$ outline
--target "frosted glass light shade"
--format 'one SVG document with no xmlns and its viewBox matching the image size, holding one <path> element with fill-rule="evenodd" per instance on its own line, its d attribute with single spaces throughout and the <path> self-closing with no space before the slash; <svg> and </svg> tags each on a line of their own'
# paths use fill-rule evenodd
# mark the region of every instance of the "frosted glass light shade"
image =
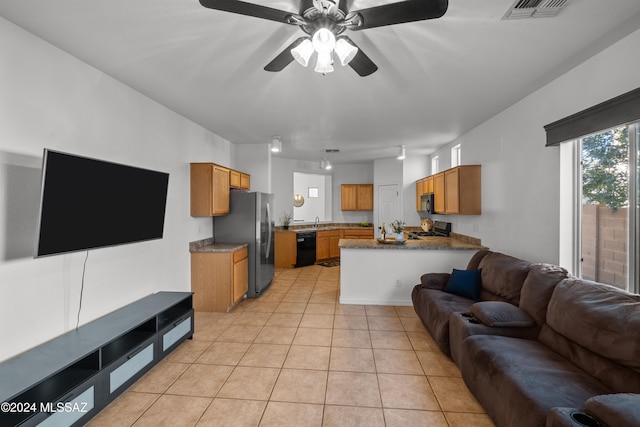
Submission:
<svg viewBox="0 0 640 427">
<path fill-rule="evenodd" d="M 345 66 L 354 58 L 358 51 L 358 48 L 354 46 L 344 39 L 342 38 L 337 40 L 335 47 L 335 51 L 338 56 L 340 60 L 341 65 Z"/>
<path fill-rule="evenodd" d="M 306 39 L 296 47 L 290 51 L 295 60 L 301 65 L 305 67 L 308 65 L 310 58 L 314 51 L 313 45 L 310 39 Z"/>
<path fill-rule="evenodd" d="M 331 50 L 326 52 L 318 52 L 316 65 L 315 70 L 316 72 L 324 74 L 329 73 L 334 71 L 333 62 L 331 54 Z"/>
</svg>

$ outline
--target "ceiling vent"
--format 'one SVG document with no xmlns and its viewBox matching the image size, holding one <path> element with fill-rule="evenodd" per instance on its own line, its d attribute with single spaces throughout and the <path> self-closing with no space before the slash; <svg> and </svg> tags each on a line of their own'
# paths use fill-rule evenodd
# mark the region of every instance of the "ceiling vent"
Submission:
<svg viewBox="0 0 640 427">
<path fill-rule="evenodd" d="M 517 0 L 501 19 L 505 20 L 531 18 L 537 18 L 552 17 L 558 14 L 560 10 L 566 7 L 570 0 Z"/>
</svg>

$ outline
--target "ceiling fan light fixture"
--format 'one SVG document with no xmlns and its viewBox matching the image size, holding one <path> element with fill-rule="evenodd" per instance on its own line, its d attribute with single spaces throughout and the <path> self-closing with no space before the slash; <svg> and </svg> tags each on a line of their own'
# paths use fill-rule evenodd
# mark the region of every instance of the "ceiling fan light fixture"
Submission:
<svg viewBox="0 0 640 427">
<path fill-rule="evenodd" d="M 334 71 L 333 62 L 331 51 L 326 52 L 318 52 L 317 57 L 317 61 L 316 66 L 314 71 L 319 73 L 326 74 Z"/>
<path fill-rule="evenodd" d="M 328 29 L 323 27 L 319 29 L 313 34 L 312 39 L 312 45 L 316 52 L 321 53 L 330 53 L 335 47 L 336 43 L 336 39 L 334 34 Z"/>
<path fill-rule="evenodd" d="M 305 39 L 305 40 L 298 45 L 298 46 L 291 50 L 291 53 L 295 60 L 301 65 L 305 67 L 308 65 L 310 58 L 314 51 L 313 44 L 310 39 Z"/>
<path fill-rule="evenodd" d="M 358 48 L 354 46 L 343 38 L 337 40 L 335 47 L 335 51 L 338 56 L 340 60 L 341 65 L 345 66 L 354 58 L 358 51 Z"/>
</svg>

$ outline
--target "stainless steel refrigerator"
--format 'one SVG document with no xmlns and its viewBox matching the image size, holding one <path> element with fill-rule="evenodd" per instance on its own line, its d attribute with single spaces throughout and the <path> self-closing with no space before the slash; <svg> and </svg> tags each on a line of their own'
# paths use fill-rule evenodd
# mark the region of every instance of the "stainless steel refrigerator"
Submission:
<svg viewBox="0 0 640 427">
<path fill-rule="evenodd" d="M 271 284 L 274 274 L 274 198 L 273 194 L 254 192 L 230 192 L 230 214 L 213 218 L 214 238 L 214 243 L 248 243 L 249 272 L 248 297 L 259 297 Z"/>
</svg>

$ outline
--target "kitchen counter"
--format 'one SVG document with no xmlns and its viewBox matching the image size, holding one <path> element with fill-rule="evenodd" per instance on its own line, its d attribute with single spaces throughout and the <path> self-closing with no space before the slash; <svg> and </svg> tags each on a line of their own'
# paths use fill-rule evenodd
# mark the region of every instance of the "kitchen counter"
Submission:
<svg viewBox="0 0 640 427">
<path fill-rule="evenodd" d="M 416 240 L 405 240 L 403 244 L 397 244 L 393 241 L 390 243 L 381 243 L 376 240 L 352 239 L 340 239 L 339 248 L 360 249 L 377 249 L 400 250 L 479 250 L 487 248 L 480 245 L 466 242 L 449 237 L 433 236 L 426 236 Z"/>
<path fill-rule="evenodd" d="M 416 240 L 408 240 L 403 244 L 382 244 L 373 239 L 365 240 L 341 239 L 339 244 L 341 261 L 340 270 L 340 304 L 380 305 L 394 305 L 411 306 L 411 292 L 414 286 L 420 282 L 420 275 L 431 272 L 451 272 L 453 268 L 464 269 L 473 255 L 486 247 L 457 238 L 429 236 Z"/>
<path fill-rule="evenodd" d="M 217 253 L 234 252 L 246 247 L 248 247 L 248 243 L 214 243 L 213 239 L 209 238 L 189 243 L 189 251 L 192 253 Z"/>
</svg>

